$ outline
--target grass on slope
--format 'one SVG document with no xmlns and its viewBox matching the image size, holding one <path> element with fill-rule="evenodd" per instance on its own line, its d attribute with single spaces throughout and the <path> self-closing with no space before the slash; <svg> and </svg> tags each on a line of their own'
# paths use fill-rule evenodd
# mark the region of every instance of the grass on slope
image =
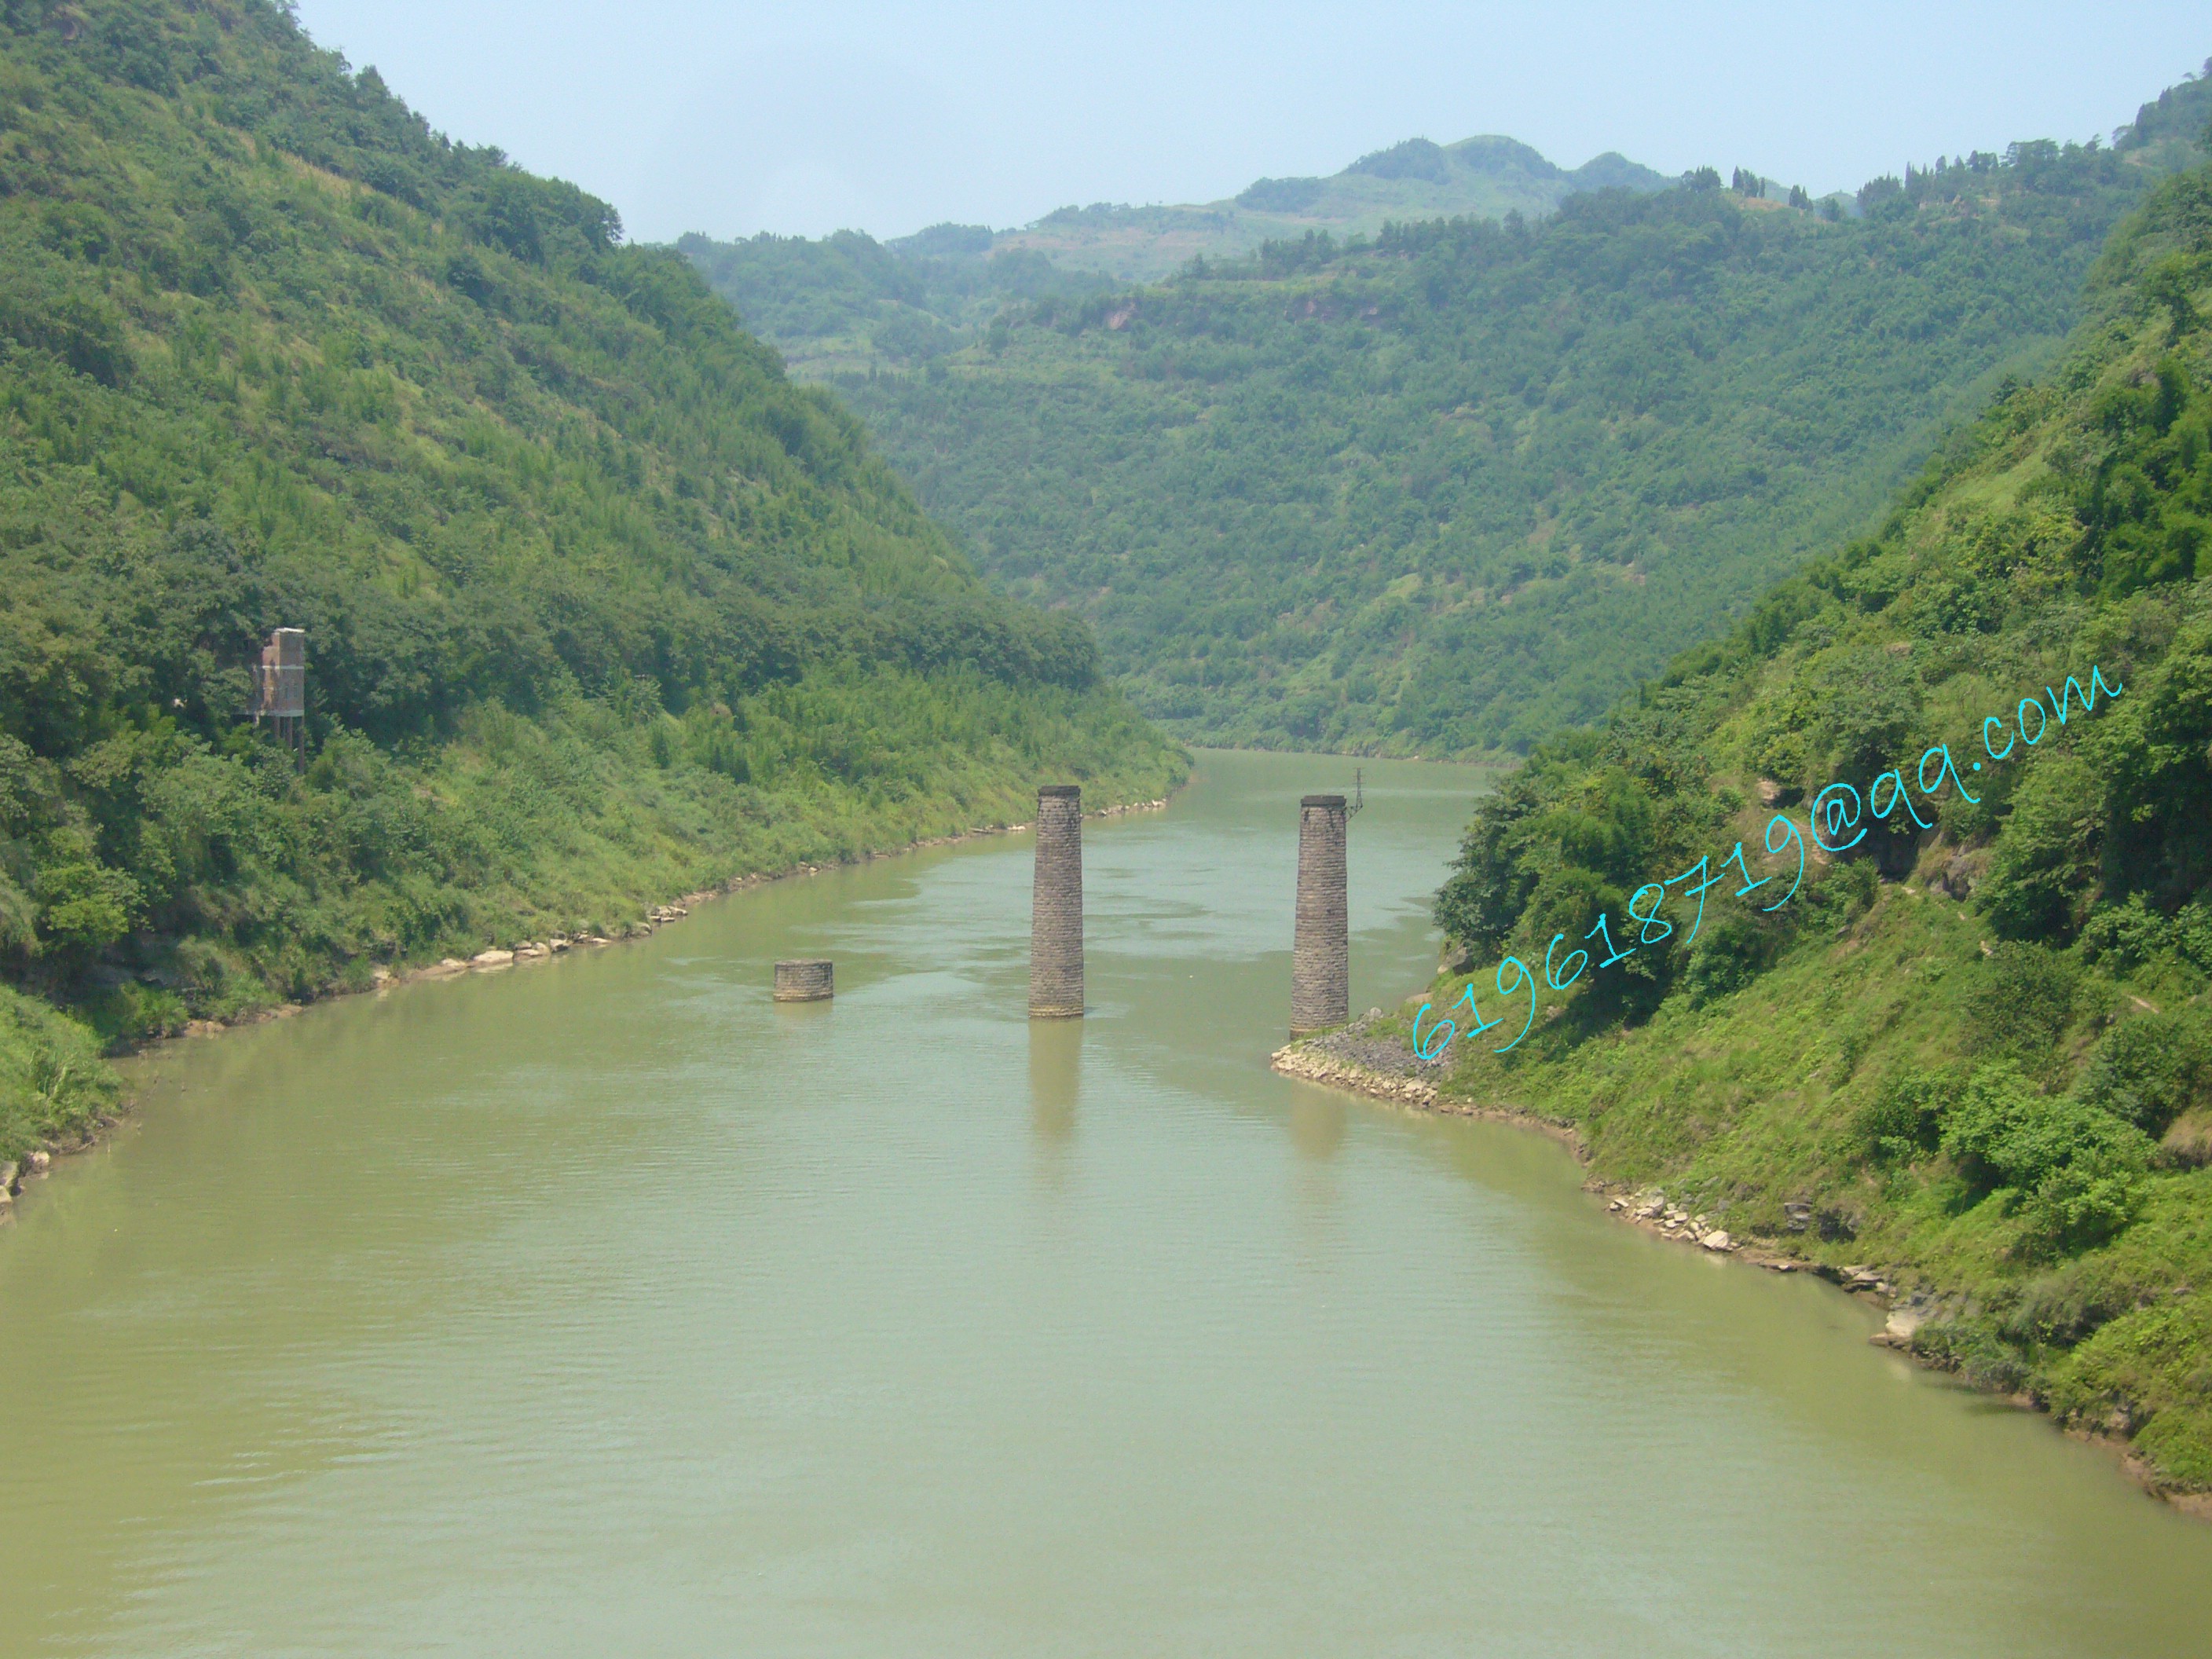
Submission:
<svg viewBox="0 0 2212 1659">
<path fill-rule="evenodd" d="M 23 1153 L 40 1145 L 58 1143 L 79 1133 L 115 1105 L 122 1091 L 114 1073 L 104 1062 L 99 1041 L 83 1026 L 40 1000 L 0 984 L 0 1164 L 16 1162 Z"/>
</svg>

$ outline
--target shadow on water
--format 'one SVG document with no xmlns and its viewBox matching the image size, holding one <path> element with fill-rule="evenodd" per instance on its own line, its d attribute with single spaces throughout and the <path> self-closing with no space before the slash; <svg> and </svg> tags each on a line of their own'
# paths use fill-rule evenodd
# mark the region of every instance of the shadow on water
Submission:
<svg viewBox="0 0 2212 1659">
<path fill-rule="evenodd" d="M 1030 1019 L 1028 1029 L 1030 1095 L 1032 1122 L 1040 1149 L 1054 1153 L 1066 1147 L 1077 1133 L 1085 1021 L 1076 1019 Z"/>
</svg>

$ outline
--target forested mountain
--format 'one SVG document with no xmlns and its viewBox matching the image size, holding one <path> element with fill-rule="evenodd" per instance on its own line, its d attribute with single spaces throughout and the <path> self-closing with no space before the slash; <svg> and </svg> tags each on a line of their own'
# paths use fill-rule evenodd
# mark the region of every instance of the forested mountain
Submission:
<svg viewBox="0 0 2212 1659">
<path fill-rule="evenodd" d="M 1204 741 L 1433 754 L 1520 748 L 1562 725 L 1588 720 L 1675 652 L 1723 627 L 1763 586 L 1873 514 L 1943 429 L 2008 374 L 2031 373 L 2076 319 L 2081 280 L 2112 223 L 2190 149 L 2178 131 L 2212 112 L 2212 85 L 2195 82 L 2154 106 L 2112 146 L 2025 143 L 1868 185 L 1859 216 L 1834 217 L 1720 186 L 1576 195 L 1545 222 L 1459 220 L 1394 225 L 1371 245 L 1347 249 L 1317 235 L 1154 288 L 1010 306 L 980 343 L 913 371 L 835 379 L 896 465 L 1004 586 L 1093 618 L 1108 661 L 1146 710 Z"/>
<path fill-rule="evenodd" d="M 1437 914 L 1473 970 L 1439 981 L 1426 1020 L 1453 1009 L 1464 1034 L 1445 1038 L 1451 1090 L 1577 1123 L 1608 1175 L 1652 1186 L 1737 1237 L 1770 1236 L 1832 1266 L 1868 1264 L 1924 1316 L 1913 1345 L 1985 1385 L 2029 1392 L 2074 1425 L 2128 1437 L 2159 1481 L 2212 1491 L 2212 166 L 2170 179 L 2117 232 L 2090 279 L 2084 323 L 2046 379 L 2006 387 L 1896 501 L 1875 534 L 1834 550 L 1766 595 L 1726 638 L 1686 654 L 1594 729 L 1548 739 L 1477 813 Z M 1473 1030 L 1464 989 L 1496 1030 Z"/>
<path fill-rule="evenodd" d="M 376 76 L 315 48 L 276 3 L 8 0 L 0 11 L 0 975 L 122 1037 L 368 979 L 374 964 L 617 921 L 705 881 L 1020 816 L 1039 778 L 1084 777 L 1103 794 L 1159 793 L 1180 763 L 1096 678 L 1096 650 L 1082 623 L 989 593 L 823 392 L 798 389 L 677 253 L 626 246 L 607 204 L 434 134 Z M 85 1107 L 101 1085 L 77 1038 L 15 991 L 0 994 L 0 1157 Z M 275 624 L 307 630 L 312 757 L 303 774 L 246 720 L 249 661 Z"/>
<path fill-rule="evenodd" d="M 1559 167 L 1528 145 L 1500 136 L 1481 136 L 1444 145 L 1416 137 L 1364 156 L 1331 177 L 1261 178 L 1231 199 L 1198 205 L 1148 206 L 1103 204 L 1060 209 L 1031 225 L 994 238 L 993 252 L 1039 254 L 1059 268 L 1140 282 L 1159 281 L 1193 258 L 1213 260 L 1252 255 L 1266 242 L 1326 234 L 1338 240 L 1378 234 L 1386 222 L 1454 216 L 1501 219 L 1508 213 L 1539 217 L 1575 194 L 1607 188 L 1645 192 L 1665 189 L 1675 181 L 1610 151 L 1572 170 Z"/>
<path fill-rule="evenodd" d="M 1606 188 L 1653 191 L 1673 182 L 1610 153 L 1570 173 L 1511 139 L 1480 137 L 1447 147 L 1415 138 L 1364 158 L 1330 179 L 1261 179 L 1233 200 L 1201 206 L 1064 208 L 1018 231 L 945 223 L 885 244 L 852 230 L 817 240 L 765 234 L 724 244 L 689 234 L 676 244 L 753 331 L 778 346 L 796 374 L 817 380 L 842 372 L 914 367 L 977 341 L 1009 302 L 1082 298 L 1167 275 L 1193 259 L 1251 255 L 1270 240 L 1376 234 L 1395 218 L 1541 215 L 1573 193 Z"/>
<path fill-rule="evenodd" d="M 992 251 L 993 234 L 984 228 L 947 225 L 889 246 L 861 233 L 844 231 L 817 240 L 764 234 L 725 244 L 690 234 L 676 245 L 711 286 L 737 309 L 742 325 L 776 346 L 797 376 L 821 380 L 842 371 L 920 366 L 977 340 L 1006 305 L 1044 298 L 1079 299 L 1114 290 L 1117 283 L 1103 275 L 1063 270 L 1036 252 Z"/>
</svg>

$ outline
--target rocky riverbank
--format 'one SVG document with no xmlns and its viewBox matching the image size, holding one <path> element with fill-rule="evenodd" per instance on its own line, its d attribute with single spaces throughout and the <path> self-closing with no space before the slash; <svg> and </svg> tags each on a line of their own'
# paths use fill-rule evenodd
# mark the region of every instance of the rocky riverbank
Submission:
<svg viewBox="0 0 2212 1659">
<path fill-rule="evenodd" d="M 558 933 L 493 944 L 465 958 L 453 956 L 410 965 L 377 965 L 363 987 L 331 988 L 320 1000 L 360 990 L 380 992 L 414 981 L 456 978 L 471 973 L 495 972 L 548 963 L 563 955 L 646 938 L 687 916 L 700 904 L 770 882 L 799 878 L 853 864 L 1025 830 L 1031 825 L 1022 823 L 979 826 L 955 835 L 922 838 L 895 847 L 864 850 L 846 860 L 797 864 L 784 869 L 738 875 L 719 885 L 687 891 L 673 901 L 649 907 L 637 921 L 592 933 Z M 0 1162 L 0 1224 L 9 1220 L 24 1179 L 45 1175 L 56 1158 L 88 1150 L 128 1114 L 128 1099 L 88 1117 L 13 1162 Z M 175 1035 L 137 1043 L 131 1052 L 144 1053 L 159 1044 L 212 1036 L 229 1029 L 296 1016 L 310 1004 L 295 1000 L 259 1008 L 229 1020 L 194 1019 Z M 1156 799 L 1113 804 L 1085 813 L 1086 818 L 1105 818 L 1166 809 L 1173 794 Z"/>
<path fill-rule="evenodd" d="M 505 945 L 495 944 L 465 958 L 453 957 L 397 969 L 380 965 L 372 970 L 368 989 L 380 991 L 416 980 L 452 978 L 472 972 L 491 972 L 547 962 L 573 951 L 595 948 L 647 938 L 685 917 L 698 905 L 771 882 L 795 879 L 860 863 L 1029 830 L 1030 823 L 980 826 L 955 835 L 922 838 L 896 847 L 864 850 L 847 859 L 799 864 L 777 871 L 752 872 L 733 878 L 720 885 L 691 890 L 668 902 L 649 908 L 638 921 L 613 927 L 605 933 L 549 933 L 544 939 L 521 939 Z M 234 1020 L 194 1020 L 179 1035 L 196 1036 L 298 1014 L 308 1005 L 294 1001 L 255 1011 Z M 1167 808 L 1171 796 L 1154 799 L 1112 805 L 1084 814 L 1086 818 L 1103 818 Z"/>
<path fill-rule="evenodd" d="M 1447 1069 L 1441 1060 L 1421 1060 L 1403 1038 L 1374 1031 L 1384 1012 L 1374 1007 L 1348 1025 L 1291 1042 L 1271 1055 L 1271 1066 L 1278 1073 L 1354 1093 L 1446 1115 L 1510 1122 L 1547 1134 L 1568 1146 L 1580 1161 L 1589 1162 L 1588 1151 L 1572 1124 L 1509 1106 L 1492 1105 L 1443 1095 L 1441 1085 Z"/>
<path fill-rule="evenodd" d="M 576 949 L 594 948 L 647 937 L 688 915 L 693 908 L 709 901 L 770 882 L 808 877 L 840 867 L 987 837 L 1023 832 L 1032 827 L 1025 823 L 978 827 L 952 836 L 926 837 L 894 848 L 864 850 L 848 859 L 820 863 L 801 863 L 780 871 L 747 873 L 718 886 L 696 890 L 647 911 L 641 920 L 603 933 L 551 933 L 541 939 L 522 939 L 507 945 L 495 945 L 465 959 L 451 957 L 399 971 L 380 967 L 374 971 L 372 988 L 380 989 L 411 980 L 448 978 L 469 972 L 492 971 L 548 961 Z M 1103 818 L 1167 808 L 1170 797 L 1112 805 L 1083 814 L 1087 818 Z M 290 1005 L 255 1018 L 281 1017 L 299 1011 L 299 1005 Z M 223 1028 L 220 1022 L 195 1022 L 193 1030 L 211 1031 Z"/>
<path fill-rule="evenodd" d="M 1419 1109 L 1515 1124 L 1560 1139 L 1585 1165 L 1592 1160 L 1588 1146 L 1573 1123 L 1516 1109 L 1451 1097 L 1441 1086 L 1447 1070 L 1440 1060 L 1422 1060 L 1402 1037 L 1374 1031 L 1383 1011 L 1372 1009 L 1352 1024 L 1285 1046 L 1272 1056 L 1273 1068 L 1280 1073 Z M 1912 1333 L 1944 1308 L 1930 1291 L 1905 1292 L 1879 1268 L 1864 1263 L 1838 1267 L 1793 1255 L 1784 1243 L 1754 1242 L 1734 1236 L 1714 1217 L 1685 1208 L 1656 1186 L 1638 1187 L 1594 1175 L 1583 1183 L 1585 1190 L 1605 1199 L 1607 1214 L 1660 1237 L 1714 1254 L 1731 1255 L 1770 1271 L 1812 1273 L 1890 1311 L 1889 1320 L 1869 1340 L 1909 1352 Z M 1801 1231 L 1810 1226 L 1810 1211 L 1805 1206 L 1784 1206 L 1791 1229 Z"/>
</svg>

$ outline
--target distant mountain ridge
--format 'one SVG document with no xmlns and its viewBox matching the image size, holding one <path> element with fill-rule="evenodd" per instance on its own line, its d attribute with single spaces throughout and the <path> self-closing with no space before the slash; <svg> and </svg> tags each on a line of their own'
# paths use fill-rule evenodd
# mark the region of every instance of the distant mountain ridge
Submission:
<svg viewBox="0 0 2212 1659">
<path fill-rule="evenodd" d="M 1468 179 L 1521 185 L 1538 191 L 1551 187 L 1561 197 L 1580 190 L 1620 187 L 1648 191 L 1664 188 L 1677 181 L 1609 150 L 1572 171 L 1559 167 L 1531 146 L 1504 135 L 1480 135 L 1442 147 L 1424 137 L 1414 137 L 1359 158 L 1333 179 L 1261 181 L 1236 198 L 1243 204 L 1260 185 L 1270 183 L 1311 184 L 1324 191 L 1328 185 L 1358 176 L 1389 181 L 1419 181 L 1440 186 L 1462 185 Z"/>
<path fill-rule="evenodd" d="M 1386 223 L 1448 218 L 1539 220 L 1575 195 L 1615 187 L 1649 195 L 1681 183 L 1610 151 L 1565 170 L 1521 141 L 1492 134 L 1441 145 L 1419 137 L 1367 154 L 1331 177 L 1260 178 L 1234 198 L 1206 204 L 1065 206 L 1019 229 L 945 222 L 887 241 L 851 230 L 814 240 L 767 233 L 726 243 L 689 233 L 676 245 L 756 333 L 775 343 L 799 379 L 925 362 L 973 343 L 1005 306 L 1054 295 L 1081 300 L 1131 283 L 1158 282 L 1198 261 L 1217 263 L 1255 256 L 1267 243 L 1328 236 L 1334 245 L 1379 234 Z"/>
<path fill-rule="evenodd" d="M 1097 625 L 1107 665 L 1146 711 L 1202 743 L 1437 755 L 1522 748 L 1558 726 L 1583 722 L 1816 550 L 1863 526 L 1949 426 L 2012 376 L 2034 374 L 2078 319 L 2081 287 L 2104 235 L 2170 172 L 2199 164 L 2212 82 L 2191 78 L 2109 143 L 2026 140 L 1869 181 L 1849 205 L 1705 168 L 1663 191 L 1584 191 L 1540 217 L 1404 217 L 1372 240 L 1282 236 L 1249 258 L 1189 264 L 1169 282 L 1008 304 L 961 349 L 898 368 L 886 353 L 830 376 L 929 508 L 956 528 L 984 573 L 1018 595 L 1073 609 Z M 1401 146 L 1352 176 L 1437 171 L 1438 155 Z M 760 266 L 720 290 L 798 305 Z M 1045 255 L 1025 247 L 957 266 L 972 272 Z M 891 324 L 848 347 L 888 343 Z"/>
<path fill-rule="evenodd" d="M 1618 187 L 1648 194 L 1678 181 L 1610 151 L 1574 169 L 1561 168 L 1530 146 L 1508 137 L 1484 134 L 1444 146 L 1419 136 L 1364 155 L 1331 177 L 1261 178 L 1232 198 L 1200 204 L 1134 206 L 1109 204 L 1064 207 L 1020 229 L 994 234 L 981 227 L 939 226 L 885 244 L 899 252 L 935 257 L 1033 251 L 1063 270 L 1103 274 L 1123 281 L 1157 281 L 1194 258 L 1233 258 L 1255 252 L 1262 242 L 1325 231 L 1338 238 L 1377 234 L 1386 221 L 1459 216 L 1501 219 L 1512 211 L 1529 218 L 1549 213 L 1571 195 Z"/>
<path fill-rule="evenodd" d="M 1246 191 L 1282 230 L 1244 257 L 1189 258 L 1160 284 L 1121 283 L 1043 245 L 1046 234 L 1129 250 L 1211 209 L 1067 209 L 1017 235 L 944 225 L 891 247 L 860 234 L 678 246 L 800 377 L 830 381 L 993 580 L 1096 623 L 1108 667 L 1146 711 L 1200 742 L 1435 754 L 1525 747 L 1557 726 L 1585 721 L 1811 552 L 1863 524 L 1949 426 L 2011 376 L 2035 374 L 2077 320 L 2080 288 L 2102 239 L 2166 174 L 2200 165 L 2212 76 L 2189 76 L 2105 141 L 2030 140 L 1929 162 L 1820 201 L 1747 171 L 1699 167 L 1666 189 L 1573 189 L 1546 213 L 1443 214 L 1416 205 L 1443 191 L 1565 190 L 1619 177 L 1635 164 L 1602 156 L 1569 174 L 1515 140 L 1407 141 L 1363 157 L 1331 179 L 1261 179 Z M 1395 192 L 1389 228 L 1370 238 L 1309 228 L 1362 191 Z"/>
</svg>

